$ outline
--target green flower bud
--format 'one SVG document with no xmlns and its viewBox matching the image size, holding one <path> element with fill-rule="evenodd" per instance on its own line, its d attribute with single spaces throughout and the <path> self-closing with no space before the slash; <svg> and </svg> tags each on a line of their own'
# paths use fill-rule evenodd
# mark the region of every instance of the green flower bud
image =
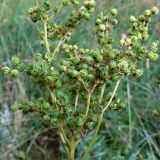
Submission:
<svg viewBox="0 0 160 160">
<path fill-rule="evenodd" d="M 148 9 L 144 11 L 144 16 L 150 16 L 151 14 L 151 10 Z"/>
<path fill-rule="evenodd" d="M 142 40 L 142 36 L 141 33 L 138 32 L 136 36 L 137 36 L 138 40 Z"/>
<path fill-rule="evenodd" d="M 44 5 L 46 10 L 49 10 L 50 9 L 51 1 L 52 0 L 45 0 Z"/>
<path fill-rule="evenodd" d="M 48 82 L 52 82 L 57 78 L 55 78 L 52 76 L 47 76 L 46 79 Z"/>
<path fill-rule="evenodd" d="M 145 21 L 145 16 L 144 15 L 140 15 L 138 18 L 139 21 L 141 22 Z"/>
<path fill-rule="evenodd" d="M 80 57 L 79 56 L 75 56 L 71 58 L 71 60 L 75 65 L 79 63 L 80 63 Z"/>
<path fill-rule="evenodd" d="M 118 74 L 114 73 L 116 74 L 112 74 L 111 79 L 111 80 L 115 82 L 116 81 L 120 78 Z"/>
<path fill-rule="evenodd" d="M 95 0 L 90 0 L 89 5 L 90 7 L 94 7 L 96 4 Z"/>
<path fill-rule="evenodd" d="M 18 65 L 17 68 L 18 71 L 21 72 L 25 70 L 25 65 L 26 64 L 22 63 Z"/>
<path fill-rule="evenodd" d="M 96 122 L 98 117 L 97 118 L 97 114 L 92 114 L 91 116 L 91 120 L 94 122 Z"/>
<path fill-rule="evenodd" d="M 155 42 L 151 44 L 151 51 L 156 52 L 158 51 L 158 44 Z"/>
<path fill-rule="evenodd" d="M 76 122 L 77 126 L 82 126 L 84 123 L 84 119 L 80 117 L 79 117 Z"/>
<path fill-rule="evenodd" d="M 86 62 L 93 62 L 95 60 L 90 56 L 86 56 L 85 58 Z"/>
<path fill-rule="evenodd" d="M 110 21 L 112 25 L 117 25 L 118 24 L 118 20 L 116 19 L 111 19 L 111 21 Z"/>
<path fill-rule="evenodd" d="M 126 38 L 126 40 L 125 40 L 127 44 L 131 44 L 131 39 L 130 38 Z"/>
<path fill-rule="evenodd" d="M 153 7 L 151 8 L 151 12 L 153 15 L 157 15 L 159 13 L 159 9 L 157 7 Z"/>
<path fill-rule="evenodd" d="M 149 58 L 151 60 L 156 61 L 158 58 L 159 57 L 158 54 L 155 54 L 151 51 L 147 53 L 147 58 Z"/>
<path fill-rule="evenodd" d="M 100 55 L 100 52 L 97 50 L 93 50 L 95 51 L 91 51 L 91 55 L 94 57 L 97 57 L 95 56 Z"/>
<path fill-rule="evenodd" d="M 87 78 L 92 81 L 95 79 L 94 75 L 92 74 L 88 74 Z"/>
<path fill-rule="evenodd" d="M 135 23 L 137 21 L 135 17 L 134 16 L 130 16 L 129 20 L 130 20 L 131 23 Z"/>
<path fill-rule="evenodd" d="M 68 5 L 70 1 L 71 0 L 63 0 L 62 2 L 64 6 Z"/>
<path fill-rule="evenodd" d="M 59 80 L 58 79 L 55 83 L 55 87 L 60 88 L 62 86 L 62 82 Z"/>
<path fill-rule="evenodd" d="M 17 65 L 20 63 L 20 60 L 17 56 L 13 56 L 15 57 L 12 57 L 12 62 L 11 60 L 12 64 Z"/>
<path fill-rule="evenodd" d="M 115 69 L 117 65 L 115 61 L 111 61 L 109 64 L 109 68 L 111 69 Z"/>
<path fill-rule="evenodd" d="M 108 68 L 106 67 L 104 67 L 100 69 L 100 77 L 103 79 L 107 79 L 109 77 Z"/>
<path fill-rule="evenodd" d="M 18 70 L 14 69 L 15 70 L 11 70 L 11 76 L 15 78 L 17 77 L 19 73 Z"/>
<path fill-rule="evenodd" d="M 109 37 L 107 41 L 108 44 L 110 44 L 114 42 L 114 38 L 113 37 Z"/>
<path fill-rule="evenodd" d="M 116 57 L 115 53 L 111 51 L 111 53 L 110 51 L 107 55 L 110 59 L 114 59 Z"/>
<path fill-rule="evenodd" d="M 100 24 L 98 28 L 101 32 L 104 32 L 106 29 L 105 25 L 101 24 Z"/>
<path fill-rule="evenodd" d="M 18 109 L 18 105 L 15 104 L 11 106 L 11 108 L 12 112 L 16 112 Z"/>
<path fill-rule="evenodd" d="M 44 115 L 43 118 L 45 121 L 49 121 L 51 119 L 49 115 Z"/>
<path fill-rule="evenodd" d="M 132 42 L 136 43 L 138 40 L 139 39 L 135 36 L 132 36 L 131 39 Z"/>
<path fill-rule="evenodd" d="M 87 70 L 82 70 L 80 71 L 80 75 L 82 78 L 86 78 L 88 74 Z"/>
<path fill-rule="evenodd" d="M 43 102 L 42 104 L 42 108 L 45 110 L 48 110 L 50 106 L 51 105 L 47 102 Z"/>
<path fill-rule="evenodd" d="M 52 118 L 51 120 L 51 124 L 53 124 L 53 125 L 57 122 L 57 118 Z"/>
<path fill-rule="evenodd" d="M 102 20 L 101 19 L 97 19 L 96 21 L 96 25 L 98 25 L 102 24 Z"/>
<path fill-rule="evenodd" d="M 36 59 L 38 60 L 42 60 L 43 56 L 41 53 L 37 53 L 35 56 Z"/>
<path fill-rule="evenodd" d="M 111 15 L 114 16 L 116 16 L 118 12 L 117 9 L 113 8 L 111 11 Z"/>
<path fill-rule="evenodd" d="M 147 53 L 147 51 L 148 51 L 146 47 L 142 46 L 141 47 L 140 49 L 143 53 Z"/>
<path fill-rule="evenodd" d="M 150 37 L 149 36 L 147 32 L 143 32 L 145 33 L 142 33 L 142 37 L 145 41 L 146 40 Z"/>
<path fill-rule="evenodd" d="M 9 67 L 5 66 L 2 68 L 2 71 L 6 74 L 8 74 L 11 70 Z"/>
<path fill-rule="evenodd" d="M 143 75 L 143 70 L 141 69 L 136 69 L 133 73 L 133 74 L 135 77 L 139 77 Z"/>
<path fill-rule="evenodd" d="M 96 57 L 95 57 L 97 62 L 100 63 L 103 61 L 103 56 L 101 54 L 97 54 Z"/>
<path fill-rule="evenodd" d="M 79 4 L 78 0 L 71 0 L 72 4 L 74 5 L 78 5 Z"/>
<path fill-rule="evenodd" d="M 81 63 L 80 68 L 84 69 L 88 69 L 88 65 L 86 64 L 82 64 Z"/>
<path fill-rule="evenodd" d="M 118 65 L 121 70 L 126 70 L 124 69 L 128 68 L 128 62 L 125 60 L 121 60 Z"/>
<path fill-rule="evenodd" d="M 121 39 L 119 43 L 122 47 L 123 46 L 125 45 L 125 40 L 123 39 Z"/>
<path fill-rule="evenodd" d="M 68 71 L 71 77 L 72 76 L 74 78 L 78 77 L 79 76 L 79 72 L 75 70 L 70 70 Z"/>
</svg>

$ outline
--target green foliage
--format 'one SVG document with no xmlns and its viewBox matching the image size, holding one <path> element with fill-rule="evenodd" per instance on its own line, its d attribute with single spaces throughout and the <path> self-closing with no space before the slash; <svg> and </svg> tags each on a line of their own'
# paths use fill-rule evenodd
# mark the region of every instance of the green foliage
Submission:
<svg viewBox="0 0 160 160">
<path fill-rule="evenodd" d="M 50 122 L 51 125 L 55 125 L 59 128 L 61 139 L 68 153 L 68 158 L 73 160 L 76 146 L 85 136 L 88 132 L 92 131 L 94 126 L 98 121 L 98 125 L 93 140 L 95 139 L 101 123 L 102 119 L 96 117 L 103 117 L 103 113 L 107 110 L 120 110 L 124 108 L 124 105 L 115 93 L 116 93 L 118 87 L 121 79 L 130 75 L 137 77 L 141 76 L 143 74 L 143 70 L 138 65 L 146 57 L 152 60 L 158 60 L 158 55 L 157 53 L 158 47 L 156 42 L 152 43 L 151 46 L 145 46 L 145 41 L 149 39 L 148 28 L 152 16 L 158 13 L 158 9 L 154 7 L 149 10 L 145 10 L 144 14 L 135 19 L 134 15 L 129 18 L 131 26 L 127 33 L 128 33 L 127 38 L 120 40 L 118 49 L 114 47 L 114 38 L 108 33 L 118 24 L 118 20 L 115 17 L 118 13 L 116 9 L 112 9 L 110 13 L 107 16 L 100 12 L 96 21 L 96 36 L 99 44 L 97 48 L 86 49 L 70 43 L 74 29 L 81 20 L 88 20 L 95 7 L 95 0 L 81 2 L 75 1 L 64 1 L 57 7 L 53 7 L 51 2 L 47 0 L 42 3 L 38 4 L 28 10 L 31 20 L 37 24 L 41 39 L 42 37 L 41 44 L 46 47 L 46 52 L 36 54 L 32 62 L 25 64 L 19 58 L 15 56 L 12 59 L 12 69 L 6 66 L 2 68 L 5 74 L 9 74 L 14 78 L 18 77 L 19 73 L 24 73 L 32 77 L 34 81 L 46 87 L 51 94 L 51 100 L 49 100 L 44 96 L 37 100 L 24 102 L 21 103 L 12 107 L 13 111 L 19 109 L 26 113 L 27 112 L 37 112 L 41 114 L 44 120 Z M 72 6 L 72 11 L 66 21 L 58 22 L 55 19 L 61 8 L 71 6 Z M 104 92 L 108 80 L 112 83 L 116 82 L 115 89 L 105 97 Z M 93 141 L 91 141 L 88 148 L 85 153 L 83 159 L 86 159 L 93 144 Z M 58 92 L 66 90 L 63 95 L 58 95 Z M 41 28 L 42 24 L 44 27 L 43 32 Z M 60 56 L 64 53 L 65 57 Z"/>
</svg>

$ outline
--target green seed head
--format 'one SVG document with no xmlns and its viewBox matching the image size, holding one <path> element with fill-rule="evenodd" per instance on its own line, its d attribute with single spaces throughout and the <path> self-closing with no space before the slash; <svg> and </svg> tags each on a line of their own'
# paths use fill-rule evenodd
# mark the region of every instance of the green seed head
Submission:
<svg viewBox="0 0 160 160">
<path fill-rule="evenodd" d="M 113 8 L 111 11 L 111 15 L 114 16 L 116 16 L 118 13 L 117 9 Z"/>
<path fill-rule="evenodd" d="M 12 105 L 11 108 L 12 111 L 15 112 L 18 110 L 18 105 L 14 104 L 16 105 Z"/>
<path fill-rule="evenodd" d="M 133 74 L 135 77 L 139 77 L 143 75 L 143 70 L 141 69 L 136 69 Z"/>
<path fill-rule="evenodd" d="M 15 78 L 17 77 L 19 73 L 18 70 L 14 69 L 15 70 L 11 70 L 11 75 L 14 79 Z"/>
<path fill-rule="evenodd" d="M 125 40 L 123 39 L 121 39 L 119 43 L 122 47 L 123 46 L 125 45 Z"/>
<path fill-rule="evenodd" d="M 104 32 L 106 29 L 105 25 L 101 24 L 100 24 L 98 28 L 101 32 Z"/>
<path fill-rule="evenodd" d="M 151 14 L 151 10 L 148 9 L 144 11 L 144 16 L 150 16 Z"/>
<path fill-rule="evenodd" d="M 20 60 L 17 56 L 13 56 L 15 57 L 12 57 L 12 62 L 11 60 L 12 64 L 17 65 L 20 63 Z"/>
<path fill-rule="evenodd" d="M 45 121 L 49 121 L 50 120 L 50 116 L 48 115 L 44 115 L 43 118 Z"/>
<path fill-rule="evenodd" d="M 7 74 L 12 70 L 8 67 L 6 66 L 2 68 L 2 71 L 6 74 Z"/>
<path fill-rule="evenodd" d="M 135 17 L 134 16 L 130 16 L 129 20 L 130 20 L 131 23 L 135 23 L 137 21 Z"/>
<path fill-rule="evenodd" d="M 151 8 L 151 12 L 153 15 L 157 15 L 159 13 L 159 9 L 157 7 L 153 7 Z"/>
</svg>

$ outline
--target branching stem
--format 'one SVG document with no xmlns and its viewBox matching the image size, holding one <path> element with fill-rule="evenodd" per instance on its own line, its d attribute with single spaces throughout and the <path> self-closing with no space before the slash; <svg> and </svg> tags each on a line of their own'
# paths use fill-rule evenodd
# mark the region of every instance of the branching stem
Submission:
<svg viewBox="0 0 160 160">
<path fill-rule="evenodd" d="M 99 116 L 99 117 L 96 129 L 91 140 L 90 141 L 85 153 L 82 159 L 83 160 L 87 160 L 87 156 L 88 157 L 94 143 L 96 139 L 100 126 L 102 122 L 103 116 L 103 115 L 106 110 L 110 105 L 114 97 L 120 83 L 121 79 L 121 77 L 117 82 L 115 86 L 114 90 L 110 99 L 109 102 L 108 101 L 104 108 L 101 112 Z"/>
<path fill-rule="evenodd" d="M 44 23 L 44 35 L 45 33 L 44 38 L 46 46 L 47 52 L 50 53 L 50 49 L 48 39 L 47 25 L 47 20 L 45 20 Z"/>
</svg>

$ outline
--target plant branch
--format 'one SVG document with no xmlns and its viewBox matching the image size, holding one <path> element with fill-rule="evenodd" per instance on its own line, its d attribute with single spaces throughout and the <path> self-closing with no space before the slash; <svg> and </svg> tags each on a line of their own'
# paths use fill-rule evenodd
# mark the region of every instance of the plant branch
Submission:
<svg viewBox="0 0 160 160">
<path fill-rule="evenodd" d="M 101 103 L 103 98 L 106 86 L 107 82 L 108 81 L 106 81 L 103 86 L 101 90 L 101 92 L 99 98 L 99 103 Z"/>
<path fill-rule="evenodd" d="M 52 22 L 54 20 L 56 16 L 59 12 L 61 9 L 63 5 L 63 1 L 61 0 L 61 2 L 58 8 L 56 13 L 53 13 L 49 19 L 50 21 L 52 18 Z"/>
<path fill-rule="evenodd" d="M 47 52 L 50 53 L 50 49 L 48 39 L 47 25 L 47 20 L 45 20 L 44 23 L 44 35 L 45 33 L 44 38 L 46 46 Z"/>
<path fill-rule="evenodd" d="M 82 160 L 87 160 L 87 158 L 89 154 L 94 143 L 97 136 L 97 134 L 99 130 L 103 117 L 103 112 L 101 112 L 99 116 L 99 118 L 97 126 L 93 136 L 89 143 L 89 146 L 88 146 L 84 155 L 82 158 Z"/>
<path fill-rule="evenodd" d="M 88 94 L 87 101 L 86 113 L 84 114 L 87 116 L 89 112 L 90 104 L 92 94 L 96 88 L 99 83 L 98 79 L 93 86 Z"/>
<path fill-rule="evenodd" d="M 75 102 L 75 111 L 77 108 L 79 96 L 79 91 L 77 89 L 76 93 Z"/>
<path fill-rule="evenodd" d="M 110 105 L 114 97 L 119 86 L 120 82 L 122 78 L 122 76 L 116 83 L 116 84 L 111 97 L 110 99 L 105 106 L 103 110 L 104 113 L 106 110 L 106 108 L 107 110 Z"/>
<path fill-rule="evenodd" d="M 95 141 L 101 124 L 102 123 L 103 115 L 106 110 L 110 105 L 114 97 L 119 85 L 122 78 L 122 76 L 117 82 L 115 86 L 114 90 L 111 97 L 109 101 L 102 111 L 101 112 L 99 116 L 99 118 L 97 126 L 92 138 L 89 143 L 89 146 L 88 146 L 86 151 L 82 159 L 83 160 L 87 160 L 87 158 Z"/>
</svg>

